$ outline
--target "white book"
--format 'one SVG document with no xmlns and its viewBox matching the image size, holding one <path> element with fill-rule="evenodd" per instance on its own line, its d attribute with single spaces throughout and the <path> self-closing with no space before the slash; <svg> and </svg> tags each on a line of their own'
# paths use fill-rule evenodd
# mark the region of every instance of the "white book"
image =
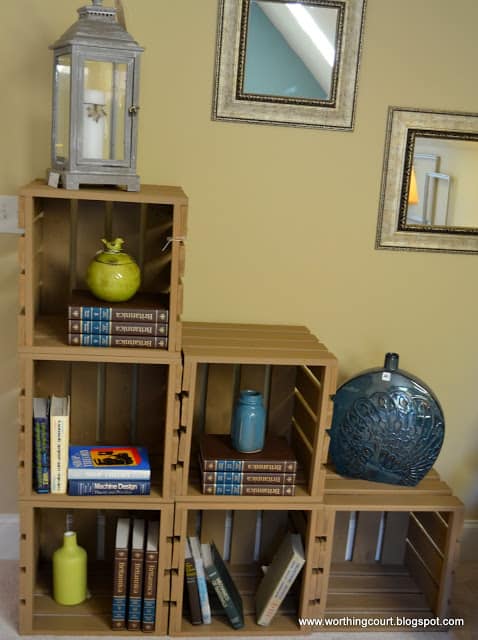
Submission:
<svg viewBox="0 0 478 640">
<path fill-rule="evenodd" d="M 257 624 L 267 626 L 275 615 L 305 562 L 305 556 L 300 534 L 295 534 L 288 532 L 274 556 L 256 592 L 256 608 Z"/>
<path fill-rule="evenodd" d="M 68 457 L 70 430 L 70 400 L 69 396 L 65 397 L 52 396 L 50 404 L 50 486 L 51 493 L 66 494 L 67 490 L 67 479 Z"/>
<path fill-rule="evenodd" d="M 212 622 L 210 606 L 206 579 L 199 540 L 197 536 L 189 536 L 188 538 L 193 561 L 196 571 L 200 605 L 203 624 L 209 624 Z"/>
</svg>

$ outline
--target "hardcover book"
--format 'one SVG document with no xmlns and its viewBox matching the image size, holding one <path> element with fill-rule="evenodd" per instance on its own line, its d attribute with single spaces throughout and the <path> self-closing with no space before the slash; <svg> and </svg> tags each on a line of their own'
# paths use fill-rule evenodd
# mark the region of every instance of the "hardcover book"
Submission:
<svg viewBox="0 0 478 640">
<path fill-rule="evenodd" d="M 234 449 L 232 445 L 230 435 L 226 434 L 202 434 L 200 441 L 200 453 L 202 469 L 207 472 L 213 471 L 226 472 L 297 473 L 297 462 L 294 452 L 285 439 L 274 436 L 267 436 L 263 450 L 257 453 L 242 453 Z"/>
<path fill-rule="evenodd" d="M 202 484 L 202 493 L 210 495 L 247 496 L 295 496 L 295 485 L 273 485 L 259 484 L 255 485 L 251 484 Z"/>
<path fill-rule="evenodd" d="M 68 334 L 93 334 L 116 335 L 156 336 L 166 337 L 168 334 L 168 323 L 127 322 L 74 320 L 69 319 L 68 322 Z"/>
<path fill-rule="evenodd" d="M 147 527 L 147 533 L 145 551 L 144 566 L 143 596 L 141 630 L 144 632 L 151 632 L 155 630 L 156 607 L 157 584 L 158 576 L 159 546 L 159 521 L 149 521 Z"/>
<path fill-rule="evenodd" d="M 244 625 L 243 606 L 241 597 L 224 561 L 213 542 L 210 544 L 206 543 L 201 545 L 201 551 L 204 565 L 204 569 L 208 580 L 214 589 L 232 627 L 236 629 L 241 629 Z"/>
<path fill-rule="evenodd" d="M 99 446 L 71 445 L 69 449 L 68 470 L 68 480 L 83 480 L 87 479 L 94 480 L 104 479 L 113 480 L 150 480 L 151 473 L 147 449 L 141 446 Z"/>
<path fill-rule="evenodd" d="M 140 629 L 141 624 L 142 602 L 143 573 L 144 559 L 145 531 L 145 521 L 141 518 L 134 518 L 133 523 L 130 557 L 129 591 L 128 595 L 127 612 L 127 629 L 131 631 Z"/>
<path fill-rule="evenodd" d="M 68 482 L 68 494 L 74 496 L 114 495 L 149 495 L 151 485 L 150 480 L 137 480 L 125 479 L 121 480 L 111 479 L 70 479 Z"/>
<path fill-rule="evenodd" d="M 294 485 L 296 481 L 296 473 L 274 473 L 222 472 L 202 471 L 201 477 L 203 484 L 214 484 L 218 485 L 229 484 L 237 485 L 246 484 L 265 484 L 290 485 Z"/>
<path fill-rule="evenodd" d="M 50 461 L 49 404 L 48 398 L 33 398 L 33 447 L 34 455 L 33 459 L 34 467 L 34 488 L 37 493 L 50 493 Z"/>
<path fill-rule="evenodd" d="M 130 539 L 130 518 L 118 518 L 116 526 L 114 560 L 113 596 L 112 607 L 112 629 L 117 630 L 126 628 L 126 611 L 128 580 L 129 551 Z"/>
<path fill-rule="evenodd" d="M 168 297 L 161 294 L 138 293 L 128 301 L 115 303 L 102 301 L 93 296 L 88 290 L 73 290 L 68 308 L 68 318 L 75 320 L 102 321 L 163 323 L 168 321 L 169 309 Z"/>
<path fill-rule="evenodd" d="M 202 623 L 201 608 L 200 603 L 196 569 L 194 563 L 188 539 L 185 540 L 185 556 L 184 565 L 185 585 L 188 596 L 189 607 L 191 622 L 194 625 Z"/>
<path fill-rule="evenodd" d="M 256 608 L 257 624 L 267 626 L 277 612 L 280 605 L 290 589 L 305 562 L 305 556 L 300 534 L 288 532 L 272 559 L 271 563 L 260 583 L 256 593 Z"/>
<path fill-rule="evenodd" d="M 210 605 L 204 568 L 201 552 L 199 540 L 197 536 L 189 536 L 188 538 L 191 551 L 196 572 L 196 576 L 199 595 L 202 621 L 203 624 L 209 624 L 212 622 Z"/>
<path fill-rule="evenodd" d="M 150 336 L 120 335 L 108 335 L 89 333 L 68 333 L 67 340 L 69 345 L 78 346 L 109 347 L 124 347 L 145 348 L 166 349 L 168 345 L 168 340 L 166 337 Z"/>
<path fill-rule="evenodd" d="M 69 397 L 62 397 L 52 396 L 50 404 L 50 483 L 51 493 L 67 494 L 67 486 L 68 452 L 69 436 L 69 423 L 70 401 Z"/>
</svg>

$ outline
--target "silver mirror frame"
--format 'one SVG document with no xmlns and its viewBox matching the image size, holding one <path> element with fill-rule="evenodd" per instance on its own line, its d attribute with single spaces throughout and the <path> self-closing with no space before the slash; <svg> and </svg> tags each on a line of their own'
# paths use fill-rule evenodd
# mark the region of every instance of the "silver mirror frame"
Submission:
<svg viewBox="0 0 478 640">
<path fill-rule="evenodd" d="M 378 220 L 375 249 L 410 250 L 455 253 L 478 253 L 478 228 L 444 227 L 431 227 L 425 230 L 418 225 L 407 224 L 405 229 L 400 220 L 403 215 L 403 199 L 408 190 L 413 153 L 413 147 L 410 143 L 416 132 L 425 131 L 427 135 L 439 138 L 476 139 L 478 144 L 478 113 L 472 113 L 426 110 L 398 107 L 389 107 L 382 175 Z"/>
<path fill-rule="evenodd" d="M 275 101 L 272 96 L 265 96 L 263 101 L 259 99 L 250 100 L 236 97 L 238 82 L 240 56 L 244 54 L 243 48 L 244 38 L 241 30 L 243 11 L 251 0 L 219 0 L 219 8 L 217 32 L 215 75 L 212 120 L 237 121 L 259 124 L 322 128 L 349 131 L 353 130 L 358 75 L 362 42 L 362 35 L 366 4 L 366 0 L 304 0 L 304 3 L 341 8 L 343 19 L 337 38 L 339 46 L 337 53 L 336 83 L 335 100 L 329 103 L 317 100 L 315 104 L 302 104 L 286 103 L 283 99 Z"/>
</svg>

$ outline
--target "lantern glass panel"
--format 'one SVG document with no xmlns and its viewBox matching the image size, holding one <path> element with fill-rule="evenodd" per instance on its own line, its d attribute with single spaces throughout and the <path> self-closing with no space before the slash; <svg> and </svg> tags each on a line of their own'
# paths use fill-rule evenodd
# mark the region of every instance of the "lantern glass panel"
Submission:
<svg viewBox="0 0 478 640">
<path fill-rule="evenodd" d="M 54 147 L 55 161 L 59 163 L 66 163 L 69 156 L 69 139 L 70 117 L 70 99 L 71 77 L 71 55 L 65 54 L 55 58 L 55 95 L 56 125 L 54 139 Z"/>
<path fill-rule="evenodd" d="M 83 68 L 82 131 L 80 149 L 82 158 L 86 160 L 123 161 L 125 157 L 126 96 L 127 86 L 127 76 L 128 64 L 97 60 L 85 60 Z"/>
</svg>

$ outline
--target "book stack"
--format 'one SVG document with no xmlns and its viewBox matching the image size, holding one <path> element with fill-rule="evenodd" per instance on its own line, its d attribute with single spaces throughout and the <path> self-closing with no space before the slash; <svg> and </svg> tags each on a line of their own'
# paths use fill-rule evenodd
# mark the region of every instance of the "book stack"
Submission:
<svg viewBox="0 0 478 640">
<path fill-rule="evenodd" d="M 33 480 L 34 488 L 37 493 L 50 493 L 65 494 L 67 490 L 67 471 L 70 411 L 70 397 L 63 397 L 51 396 L 50 398 L 38 397 L 33 399 Z"/>
<path fill-rule="evenodd" d="M 79 346 L 110 347 L 133 347 L 167 349 L 168 345 L 168 327 L 169 313 L 167 296 L 139 293 L 130 300 L 118 303 L 104 302 L 95 298 L 89 291 L 73 290 L 68 308 L 68 344 Z"/>
<path fill-rule="evenodd" d="M 295 495 L 297 467 L 297 461 L 294 452 L 285 439 L 274 436 L 267 436 L 263 450 L 257 453 L 243 453 L 235 450 L 232 445 L 230 435 L 216 434 L 202 434 L 200 441 L 200 469 L 202 490 L 203 494 L 222 495 L 290 496 Z"/>
<path fill-rule="evenodd" d="M 68 481 L 68 494 L 78 496 L 105 495 L 149 495 L 151 484 L 151 472 L 147 449 L 139 446 L 86 446 L 70 445 L 69 451 L 67 477 Z"/>
<path fill-rule="evenodd" d="M 114 559 L 113 597 L 112 606 L 112 629 L 117 630 L 126 629 L 133 631 L 151 632 L 155 630 L 159 551 L 159 521 L 151 521 L 147 522 L 141 518 L 117 518 Z"/>
<path fill-rule="evenodd" d="M 225 614 L 231 626 L 235 629 L 241 629 L 244 625 L 244 620 L 242 599 L 223 559 L 213 542 L 200 544 L 198 536 L 190 536 L 186 539 L 185 558 L 184 562 L 185 588 L 188 598 L 191 624 L 211 624 L 212 620 L 209 588 L 211 592 L 215 594 L 221 607 L 221 612 Z"/>
</svg>

